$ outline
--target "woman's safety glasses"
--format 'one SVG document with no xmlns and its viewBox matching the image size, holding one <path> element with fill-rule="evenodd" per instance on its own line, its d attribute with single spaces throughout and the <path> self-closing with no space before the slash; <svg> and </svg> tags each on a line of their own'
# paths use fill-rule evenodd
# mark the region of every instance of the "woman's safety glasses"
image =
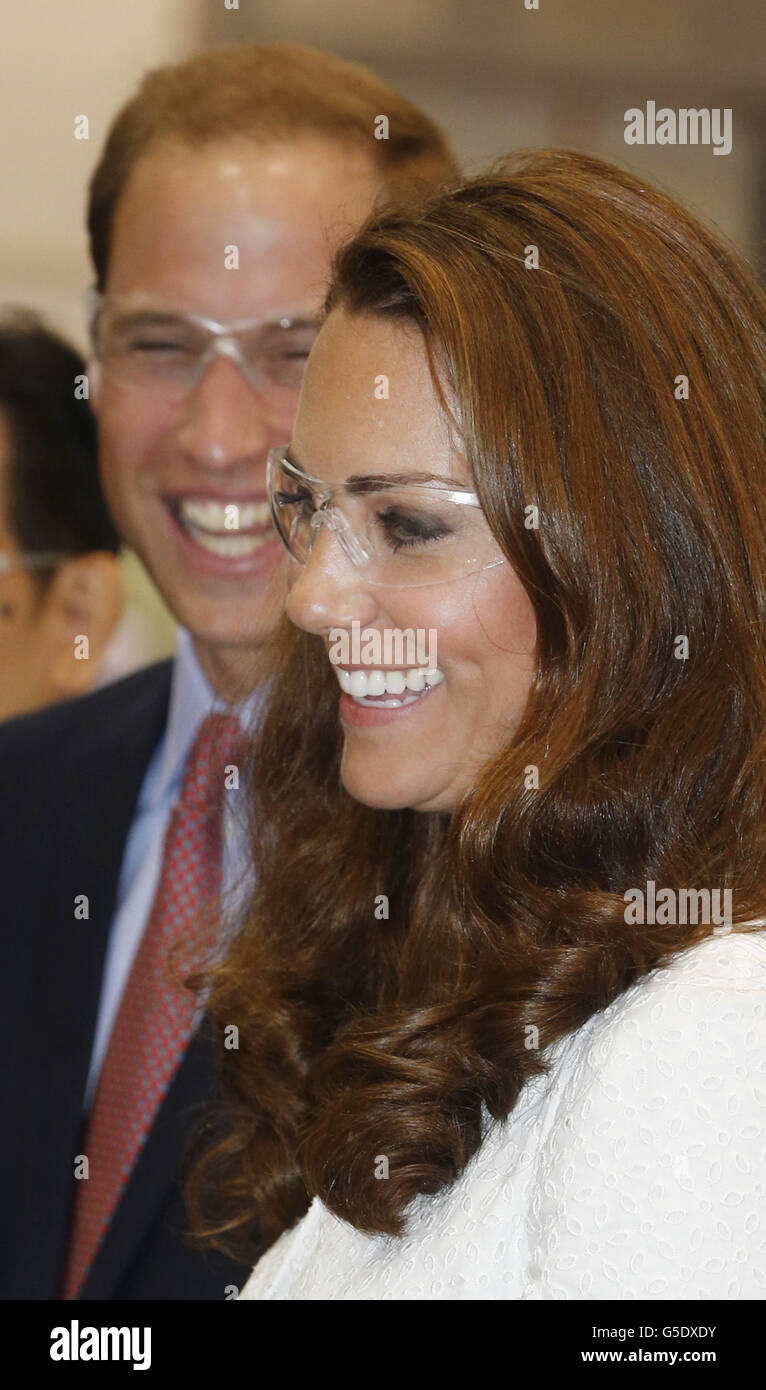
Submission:
<svg viewBox="0 0 766 1390">
<path fill-rule="evenodd" d="M 336 535 L 345 554 L 371 584 L 389 587 L 416 587 L 447 582 L 502 564 L 505 559 L 487 524 L 476 493 L 451 486 L 450 480 L 426 474 L 362 475 L 347 478 L 342 484 L 331 485 L 307 474 L 289 459 L 287 447 L 271 450 L 268 461 L 267 487 L 276 530 L 294 561 L 305 565 L 323 525 Z"/>
</svg>

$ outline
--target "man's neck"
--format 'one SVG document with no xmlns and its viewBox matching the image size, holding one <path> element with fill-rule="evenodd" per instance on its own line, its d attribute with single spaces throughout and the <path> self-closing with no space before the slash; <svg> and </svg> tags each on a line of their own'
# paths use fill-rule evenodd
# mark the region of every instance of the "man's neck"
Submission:
<svg viewBox="0 0 766 1390">
<path fill-rule="evenodd" d="M 212 644 L 192 637 L 193 648 L 200 666 L 211 688 L 218 697 L 233 706 L 239 705 L 252 694 L 257 685 L 259 651 L 258 647 Z"/>
</svg>

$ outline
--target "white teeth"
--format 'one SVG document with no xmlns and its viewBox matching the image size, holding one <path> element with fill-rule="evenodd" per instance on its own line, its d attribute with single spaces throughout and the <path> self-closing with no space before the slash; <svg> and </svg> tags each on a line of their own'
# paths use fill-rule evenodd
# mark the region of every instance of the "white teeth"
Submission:
<svg viewBox="0 0 766 1390">
<path fill-rule="evenodd" d="M 179 516 L 184 524 L 189 524 L 210 532 L 222 533 L 228 535 L 257 526 L 267 525 L 270 520 L 270 508 L 268 502 L 222 502 L 210 499 L 202 500 L 181 499 L 178 504 Z"/>
<path fill-rule="evenodd" d="M 356 670 L 349 673 L 348 689 L 350 694 L 355 697 L 363 696 L 367 694 L 367 676 L 365 672 L 361 670 Z"/>
<path fill-rule="evenodd" d="M 252 534 L 241 534 L 255 527 L 266 527 L 270 520 L 268 503 L 225 503 L 212 500 L 201 500 L 180 499 L 177 505 L 177 518 L 187 535 L 205 550 L 219 557 L 235 559 L 252 555 L 273 538 L 271 528 Z"/>
<path fill-rule="evenodd" d="M 367 671 L 359 669 L 349 672 L 338 666 L 333 667 L 342 690 L 357 700 L 364 702 L 385 695 L 397 697 L 405 696 L 404 700 L 394 699 L 393 704 L 410 703 L 420 694 L 445 680 L 443 673 L 435 668 L 425 671 L 418 668 L 384 671 L 377 669 Z M 413 692 L 406 696 L 404 692 Z"/>
<path fill-rule="evenodd" d="M 266 543 L 272 539 L 268 534 L 238 536 L 240 535 L 216 535 L 200 530 L 196 526 L 186 523 L 183 529 L 196 543 L 209 552 L 225 558 L 235 558 L 254 554 Z"/>
</svg>

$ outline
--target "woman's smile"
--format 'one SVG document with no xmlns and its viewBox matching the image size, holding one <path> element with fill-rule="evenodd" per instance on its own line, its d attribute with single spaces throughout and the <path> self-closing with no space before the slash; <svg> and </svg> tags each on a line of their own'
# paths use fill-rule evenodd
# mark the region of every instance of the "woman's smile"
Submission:
<svg viewBox="0 0 766 1390">
<path fill-rule="evenodd" d="M 445 678 L 443 672 L 438 669 L 406 668 L 379 669 L 349 668 L 336 665 L 334 669 L 342 692 L 339 703 L 339 716 L 342 722 L 360 728 L 372 728 L 384 726 L 413 712 L 416 706 L 421 708 Z"/>
</svg>

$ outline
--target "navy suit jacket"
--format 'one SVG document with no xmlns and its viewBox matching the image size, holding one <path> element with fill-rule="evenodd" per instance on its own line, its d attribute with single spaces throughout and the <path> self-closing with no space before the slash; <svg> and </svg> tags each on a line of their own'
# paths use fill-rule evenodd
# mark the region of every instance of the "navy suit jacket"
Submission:
<svg viewBox="0 0 766 1390">
<path fill-rule="evenodd" d="M 84 697 L 0 725 L 0 889 L 2 893 L 0 1046 L 4 1129 L 0 1150 L 0 1299 L 58 1299 L 76 1187 L 74 1161 L 83 1140 L 82 1105 L 93 1042 L 107 944 L 124 847 L 147 766 L 164 729 L 168 711 L 172 663 L 167 660 Z M 178 1175 L 189 1133 L 215 1086 L 214 1055 L 204 1022 L 187 1049 L 80 1295 L 87 1299 L 225 1299 L 227 1286 L 241 1287 L 251 1270 L 219 1254 L 193 1250 L 188 1241 Z M 89 919 L 75 918 L 75 898 L 84 894 L 89 898 Z"/>
</svg>

